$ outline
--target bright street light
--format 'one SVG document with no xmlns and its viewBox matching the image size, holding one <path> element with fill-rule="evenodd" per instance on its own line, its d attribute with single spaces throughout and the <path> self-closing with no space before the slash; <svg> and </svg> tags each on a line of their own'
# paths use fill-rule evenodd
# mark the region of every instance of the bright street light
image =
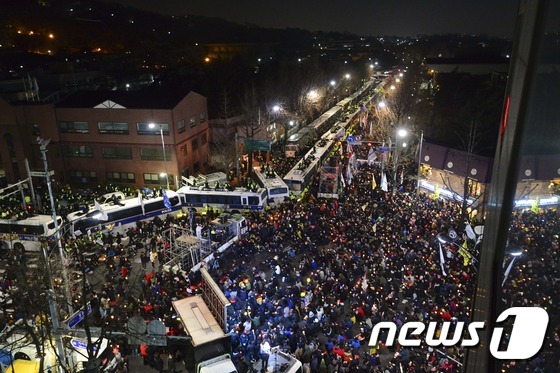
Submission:
<svg viewBox="0 0 560 373">
<path fill-rule="evenodd" d="M 345 78 L 348 79 L 350 79 L 350 74 L 345 74 Z"/>
<path fill-rule="evenodd" d="M 337 83 L 333 80 L 331 80 L 330 83 L 331 86 L 335 86 L 336 84 Z"/>
<path fill-rule="evenodd" d="M 308 97 L 308 99 L 313 100 L 313 101 L 317 99 L 318 97 L 318 91 L 316 90 L 312 90 L 310 91 L 309 91 L 307 95 Z"/>
<path fill-rule="evenodd" d="M 384 108 L 386 107 L 386 103 L 383 101 L 382 101 L 378 103 L 378 107 L 380 108 Z"/>
<path fill-rule="evenodd" d="M 273 111 L 275 112 L 279 112 L 281 109 L 282 108 L 278 105 L 274 105 L 272 108 Z"/>
<path fill-rule="evenodd" d="M 397 130 L 397 132 L 398 136 L 403 137 L 405 137 L 408 133 L 406 129 L 401 129 L 403 128 Z"/>
</svg>

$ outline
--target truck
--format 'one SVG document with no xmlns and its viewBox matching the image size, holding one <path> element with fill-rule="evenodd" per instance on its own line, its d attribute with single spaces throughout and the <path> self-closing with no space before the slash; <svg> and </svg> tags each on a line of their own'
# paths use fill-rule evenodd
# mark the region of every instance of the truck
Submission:
<svg viewBox="0 0 560 373">
<path fill-rule="evenodd" d="M 269 358 L 268 367 L 270 369 L 274 372 L 283 373 L 302 373 L 303 371 L 302 363 L 293 356 L 285 352 L 281 351 L 279 346 L 271 348 L 271 353 Z M 254 367 L 259 372 L 262 367 L 262 363 L 258 362 Z"/>
<path fill-rule="evenodd" d="M 237 370 L 231 358 L 231 336 L 225 333 L 222 326 L 218 322 L 210 310 L 202 295 L 195 295 L 180 300 L 176 300 L 171 303 L 179 318 L 189 339 L 183 346 L 184 361 L 191 366 L 187 366 L 188 371 L 193 371 L 197 373 L 236 373 Z"/>
</svg>

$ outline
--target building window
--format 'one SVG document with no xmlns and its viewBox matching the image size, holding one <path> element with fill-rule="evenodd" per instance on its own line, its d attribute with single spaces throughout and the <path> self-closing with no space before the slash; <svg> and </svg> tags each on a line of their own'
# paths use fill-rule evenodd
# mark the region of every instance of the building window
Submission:
<svg viewBox="0 0 560 373">
<path fill-rule="evenodd" d="M 191 143 L 192 151 L 196 151 L 198 148 L 198 139 L 196 138 L 191 141 Z"/>
<path fill-rule="evenodd" d="M 41 136 L 40 128 L 39 124 L 32 124 L 32 135 L 35 136 Z"/>
<path fill-rule="evenodd" d="M 137 134 L 140 135 L 159 135 L 160 133 L 160 127 L 163 131 L 163 135 L 169 135 L 169 125 L 166 123 L 154 123 L 140 122 L 138 123 L 137 124 Z"/>
<path fill-rule="evenodd" d="M 71 181 L 76 182 L 84 183 L 93 182 L 97 181 L 96 171 L 69 171 L 69 177 Z"/>
<path fill-rule="evenodd" d="M 124 122 L 98 122 L 98 127 L 100 135 L 101 134 L 129 134 L 129 132 L 128 123 Z"/>
<path fill-rule="evenodd" d="M 199 172 L 200 170 L 200 164 L 199 162 L 195 162 L 193 165 L 193 170 L 195 174 Z"/>
<path fill-rule="evenodd" d="M 204 111 L 202 112 L 200 112 L 199 116 L 199 120 L 200 122 L 204 122 L 206 118 L 206 115 Z"/>
<path fill-rule="evenodd" d="M 64 156 L 70 158 L 92 158 L 93 156 L 93 151 L 91 147 L 83 146 L 66 146 L 62 149 L 64 149 Z"/>
<path fill-rule="evenodd" d="M 180 151 L 183 156 L 183 157 L 187 157 L 187 146 L 185 145 L 181 145 L 180 147 Z"/>
<path fill-rule="evenodd" d="M 195 116 L 191 116 L 190 119 L 190 126 L 191 128 L 196 126 L 197 122 L 196 124 L 196 118 Z"/>
<path fill-rule="evenodd" d="M 70 122 L 63 121 L 59 122 L 59 129 L 61 133 L 89 133 L 89 127 L 87 122 Z"/>
<path fill-rule="evenodd" d="M 103 158 L 108 159 L 132 159 L 132 149 L 130 148 L 112 147 L 104 147 L 103 146 L 102 151 Z"/>
<path fill-rule="evenodd" d="M 475 180 L 468 178 L 468 195 L 472 197 L 478 197 L 481 193 L 481 186 L 479 182 Z"/>
<path fill-rule="evenodd" d="M 163 161 L 164 157 L 162 149 L 154 148 L 141 148 L 141 158 L 142 160 L 153 161 Z M 165 153 L 165 161 L 171 161 L 171 150 L 166 148 Z"/>
<path fill-rule="evenodd" d="M 147 184 L 153 184 L 157 185 L 166 186 L 169 179 L 169 185 L 174 185 L 174 175 L 168 174 L 167 177 L 167 181 L 166 179 L 166 175 L 164 174 L 152 173 L 144 173 L 143 175 L 144 183 Z"/>
<path fill-rule="evenodd" d="M 201 135 L 201 145 L 205 145 L 207 142 L 207 134 L 205 133 Z"/>
<path fill-rule="evenodd" d="M 134 173 L 126 172 L 107 172 L 106 175 L 107 182 L 124 183 L 134 183 L 135 181 L 135 175 Z"/>
<path fill-rule="evenodd" d="M 186 127 L 185 124 L 185 120 L 180 120 L 178 123 L 177 130 L 178 128 L 178 133 L 182 133 L 185 132 Z"/>
</svg>

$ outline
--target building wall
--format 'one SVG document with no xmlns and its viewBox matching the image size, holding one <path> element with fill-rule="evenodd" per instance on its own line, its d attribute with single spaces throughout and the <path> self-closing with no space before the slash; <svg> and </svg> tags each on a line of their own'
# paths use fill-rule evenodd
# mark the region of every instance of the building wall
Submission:
<svg viewBox="0 0 560 373">
<path fill-rule="evenodd" d="M 182 174 L 189 175 L 206 172 L 206 167 L 210 141 L 206 98 L 191 91 L 173 107 L 168 109 L 69 108 L 55 107 L 51 104 L 26 103 L 13 105 L 0 100 L 0 179 L 5 173 L 5 182 L 12 183 L 27 178 L 24 159 L 28 159 L 32 170 L 45 170 L 36 137 L 51 138 L 47 154 L 50 169 L 55 171 L 55 180 L 65 183 L 80 184 L 86 186 L 101 183 L 125 184 L 139 187 L 165 185 L 165 179 L 146 181 L 143 174 L 159 175 L 162 171 L 174 177 L 170 180 L 170 186 L 175 186 Z M 142 149 L 152 149 L 161 155 L 162 145 L 159 127 L 155 128 L 153 134 L 138 134 L 137 123 L 152 123 L 167 123 L 170 132 L 163 136 L 166 152 L 166 161 L 142 159 Z M 128 134 L 112 134 L 100 133 L 98 122 L 128 123 Z M 88 133 L 66 133 L 59 130 L 60 122 L 88 122 Z M 103 151 L 118 149 L 130 149 L 130 155 L 125 159 L 109 158 Z M 107 177 L 107 172 L 125 175 L 134 174 L 134 179 L 123 178 L 117 179 Z M 81 149 L 76 156 L 69 156 L 69 150 Z M 179 126 L 182 120 L 185 124 L 184 131 L 180 131 Z M 193 125 L 189 124 L 191 116 L 195 118 Z M 7 137 L 12 145 L 8 146 Z"/>
<path fill-rule="evenodd" d="M 176 145 L 174 149 L 176 156 L 179 171 L 178 175 L 188 176 L 206 172 L 208 160 L 210 137 L 207 106 L 207 98 L 194 92 L 190 92 L 173 110 L 174 128 L 176 139 Z M 185 123 L 185 132 L 179 133 L 178 123 L 183 120 Z M 195 122 L 191 126 L 191 118 L 194 117 Z M 195 140 L 197 145 L 192 144 Z"/>
<path fill-rule="evenodd" d="M 17 146 L 22 140 L 21 134 L 18 128 L 15 113 L 12 106 L 0 98 L 0 158 L 1 162 L 0 169 L 0 176 L 10 182 L 12 182 L 23 175 L 18 166 L 18 160 L 22 160 L 24 156 L 22 147 Z"/>
</svg>

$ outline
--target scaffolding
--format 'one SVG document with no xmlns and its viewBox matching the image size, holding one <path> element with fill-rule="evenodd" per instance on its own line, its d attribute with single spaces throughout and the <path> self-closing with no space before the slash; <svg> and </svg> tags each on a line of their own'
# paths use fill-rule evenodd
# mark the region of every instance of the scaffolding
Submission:
<svg viewBox="0 0 560 373">
<path fill-rule="evenodd" d="M 172 227 L 163 232 L 163 234 L 170 244 L 169 250 L 166 250 L 165 255 L 164 268 L 168 268 L 173 271 L 183 271 L 187 272 L 206 257 L 212 253 L 212 244 L 210 240 L 201 236 L 200 238 L 194 235 L 190 228 Z"/>
<path fill-rule="evenodd" d="M 333 198 L 338 199 L 339 181 L 339 171 L 338 166 L 329 166 L 323 165 L 321 169 L 319 181 L 318 197 L 323 198 Z"/>
</svg>

